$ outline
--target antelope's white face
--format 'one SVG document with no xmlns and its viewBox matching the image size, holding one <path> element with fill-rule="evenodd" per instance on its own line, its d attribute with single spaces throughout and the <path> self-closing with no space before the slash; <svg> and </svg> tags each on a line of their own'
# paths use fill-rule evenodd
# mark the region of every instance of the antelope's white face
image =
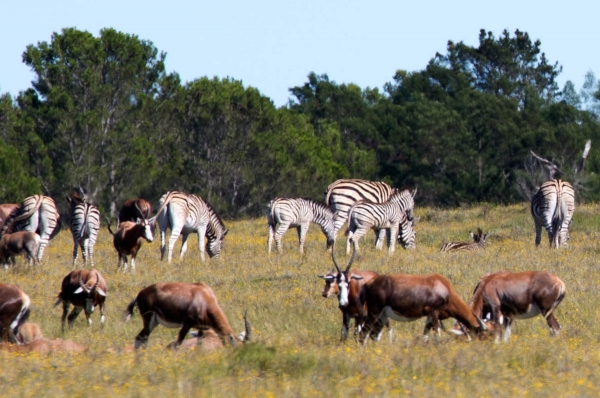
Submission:
<svg viewBox="0 0 600 398">
<path fill-rule="evenodd" d="M 348 305 L 349 286 L 349 282 L 347 278 L 347 274 L 343 272 L 337 276 L 337 281 L 339 292 L 338 296 L 339 302 L 340 307 L 344 307 Z"/>
</svg>

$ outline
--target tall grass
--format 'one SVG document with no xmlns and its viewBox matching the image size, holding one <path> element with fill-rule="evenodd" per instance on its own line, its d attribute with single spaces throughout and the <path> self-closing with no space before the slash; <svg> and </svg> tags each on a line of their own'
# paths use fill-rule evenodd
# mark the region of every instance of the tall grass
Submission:
<svg viewBox="0 0 600 398">
<path fill-rule="evenodd" d="M 351 341 L 339 344 L 341 317 L 335 300 L 321 298 L 322 281 L 316 277 L 332 269 L 332 261 L 325 249 L 325 239 L 317 226 L 311 226 L 304 257 L 297 252 L 297 237 L 293 230 L 284 235 L 284 254 L 266 254 L 267 228 L 265 219 L 231 222 L 221 259 L 200 263 L 195 237 L 190 237 L 190 248 L 182 261 L 159 262 L 159 241 L 144 245 L 138 257 L 135 272 L 123 273 L 116 269 L 117 259 L 110 236 L 104 229 L 96 246 L 96 266 L 108 283 L 107 323 L 101 328 L 97 312 L 92 317 L 94 324 L 89 328 L 82 313 L 73 329 L 60 333 L 61 307 L 53 307 L 63 277 L 72 270 L 72 239 L 66 230 L 50 242 L 42 267 L 28 268 L 22 259 L 17 267 L 2 273 L 1 282 L 19 284 L 32 299 L 31 321 L 38 322 L 47 338 L 68 338 L 90 347 L 85 354 L 21 354 L 0 352 L 0 383 L 4 396 L 177 396 L 352 396 L 367 394 L 379 396 L 412 395 L 492 396 L 539 395 L 596 395 L 599 387 L 600 336 L 595 324 L 600 314 L 598 255 L 600 251 L 599 206 L 593 205 L 578 207 L 574 218 L 569 249 L 550 251 L 545 234 L 540 248 L 534 248 L 534 228 L 527 204 L 504 207 L 485 206 L 453 210 L 416 209 L 422 220 L 417 225 L 417 250 L 411 251 L 397 250 L 394 256 L 373 249 L 374 234 L 367 236 L 354 268 L 388 273 L 440 273 L 449 278 L 466 301 L 483 273 L 505 270 L 548 270 L 557 274 L 567 284 L 567 296 L 555 313 L 562 327 L 560 337 L 552 338 L 542 317 L 514 322 L 510 342 L 468 341 L 447 334 L 424 343 L 421 338 L 425 320 L 409 323 L 393 323 L 394 341 L 369 342 L 364 348 Z M 177 337 L 177 330 L 157 327 L 150 337 L 148 348 L 137 352 L 122 351 L 142 328 L 138 310 L 128 324 L 123 321 L 123 310 L 142 287 L 161 281 L 205 282 L 212 286 L 235 331 L 243 329 L 242 315 L 246 309 L 253 326 L 253 344 L 214 352 L 165 350 L 164 346 Z M 438 253 L 443 241 L 469 239 L 468 233 L 479 227 L 490 233 L 485 253 Z M 341 233 L 336 251 L 339 263 L 346 262 Z"/>
</svg>

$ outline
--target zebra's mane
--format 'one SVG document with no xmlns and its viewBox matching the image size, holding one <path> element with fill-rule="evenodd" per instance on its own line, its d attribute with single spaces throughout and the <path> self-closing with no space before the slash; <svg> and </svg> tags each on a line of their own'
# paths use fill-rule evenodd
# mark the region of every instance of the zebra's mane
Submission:
<svg viewBox="0 0 600 398">
<path fill-rule="evenodd" d="M 225 225 L 221 218 L 209 202 L 203 199 L 202 199 L 206 205 L 209 212 L 211 216 L 210 219 L 211 220 L 213 219 L 213 215 L 216 218 L 222 228 L 223 227 L 225 230 Z M 209 225 L 211 224 L 209 221 Z"/>
</svg>

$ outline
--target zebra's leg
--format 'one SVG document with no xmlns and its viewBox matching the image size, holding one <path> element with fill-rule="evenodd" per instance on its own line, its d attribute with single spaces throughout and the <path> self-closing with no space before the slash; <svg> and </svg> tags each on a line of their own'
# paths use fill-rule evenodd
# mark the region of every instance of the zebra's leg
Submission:
<svg viewBox="0 0 600 398">
<path fill-rule="evenodd" d="M 389 229 L 390 234 L 388 242 L 389 248 L 389 255 L 392 255 L 395 251 L 395 244 L 397 239 L 398 229 L 398 225 L 392 225 Z"/>
<path fill-rule="evenodd" d="M 43 256 L 44 250 L 49 241 L 49 237 L 40 237 L 40 245 L 37 254 L 38 264 L 41 263 L 41 260 Z"/>
<path fill-rule="evenodd" d="M 89 244 L 89 240 L 90 239 L 86 238 L 82 240 L 80 245 L 83 259 L 84 269 L 87 264 L 88 254 Z"/>
<path fill-rule="evenodd" d="M 161 228 L 160 233 L 160 246 L 161 258 L 161 262 L 164 258 L 164 257 L 166 246 L 166 230 L 162 230 Z"/>
<path fill-rule="evenodd" d="M 309 227 L 309 223 L 305 223 L 307 224 L 302 224 L 297 227 L 298 236 L 299 240 L 299 250 L 301 254 L 304 254 L 304 246 L 307 233 Z"/>
<path fill-rule="evenodd" d="M 268 253 L 270 254 L 271 252 L 272 244 L 275 232 L 275 225 L 273 224 L 269 224 L 268 227 L 268 234 L 269 232 L 268 239 Z"/>
<path fill-rule="evenodd" d="M 181 234 L 182 226 L 177 227 L 173 225 L 171 232 L 168 245 L 168 262 L 171 263 L 172 261 L 174 245 L 180 234 Z M 183 250 L 183 245 L 182 248 Z"/>
<path fill-rule="evenodd" d="M 275 235 L 275 240 L 278 251 L 280 254 L 282 251 L 282 247 L 281 240 L 283 235 L 289 228 L 289 223 L 281 223 Z"/>
<path fill-rule="evenodd" d="M 187 240 L 189 236 L 188 234 L 182 234 L 182 244 L 180 252 L 180 261 L 183 257 L 183 256 L 187 250 Z"/>
<path fill-rule="evenodd" d="M 377 236 L 375 248 L 378 250 L 382 250 L 383 246 L 383 243 L 386 237 L 386 229 L 375 230 Z"/>
<path fill-rule="evenodd" d="M 201 261 L 204 262 L 205 260 L 205 239 L 206 231 L 208 224 L 201 224 L 197 232 L 198 232 L 198 247 L 200 254 Z"/>
<path fill-rule="evenodd" d="M 74 238 L 73 257 L 73 267 L 76 268 L 76 264 L 78 256 L 79 242 Z M 38 259 L 39 257 L 39 249 L 38 251 Z M 41 249 L 41 244 L 40 246 L 40 251 Z"/>
<path fill-rule="evenodd" d="M 538 247 L 541 241 L 541 231 L 542 225 L 539 221 L 535 220 L 535 229 L 536 233 L 535 240 L 535 245 Z"/>
</svg>

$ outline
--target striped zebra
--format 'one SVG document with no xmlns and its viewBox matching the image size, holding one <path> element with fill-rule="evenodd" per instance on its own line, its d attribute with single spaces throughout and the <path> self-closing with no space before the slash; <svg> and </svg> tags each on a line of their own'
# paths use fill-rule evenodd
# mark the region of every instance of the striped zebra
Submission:
<svg viewBox="0 0 600 398">
<path fill-rule="evenodd" d="M 482 230 L 479 227 L 477 235 L 469 231 L 469 233 L 474 242 L 450 242 L 444 243 L 439 252 L 464 251 L 468 251 L 472 252 L 485 249 L 486 240 L 487 234 L 483 234 Z"/>
<path fill-rule="evenodd" d="M 378 239 L 376 243 L 376 249 L 381 250 L 383 246 L 383 238 L 387 229 L 390 231 L 388 242 L 389 250 L 390 255 L 394 253 L 397 238 L 405 248 L 415 248 L 415 233 L 414 229 L 415 219 L 410 219 L 404 209 L 404 201 L 407 190 L 403 190 L 392 195 L 389 200 L 383 203 L 374 203 L 363 201 L 359 202 L 350 208 L 348 216 L 347 244 L 348 248 L 352 242 L 356 245 L 356 251 L 359 247 L 358 242 L 371 228 L 378 233 Z M 412 195 L 407 194 L 412 200 Z M 346 253 L 350 254 L 349 249 Z"/>
<path fill-rule="evenodd" d="M 554 179 L 543 183 L 537 193 L 532 197 L 531 204 L 531 211 L 535 224 L 536 233 L 535 244 L 539 246 L 541 239 L 541 227 L 544 226 L 548 234 L 550 247 L 555 248 L 566 246 L 569 239 L 569 229 L 575 208 L 575 194 L 573 188 L 568 182 L 558 179 Z"/>
<path fill-rule="evenodd" d="M 353 205 L 360 201 L 368 201 L 374 203 L 384 203 L 398 190 L 383 182 L 375 182 L 357 179 L 340 179 L 329 185 L 324 195 L 326 205 L 330 207 L 333 212 L 339 212 L 339 216 L 335 219 L 335 235 L 341 229 L 348 219 L 348 212 Z M 411 194 L 412 198 L 406 197 L 406 203 L 404 208 L 410 221 L 413 219 L 414 197 L 417 191 L 416 188 Z M 383 233 L 377 236 L 377 243 L 383 245 Z M 349 245 L 346 251 L 350 251 Z M 401 188 L 402 192 L 406 188 Z"/>
<path fill-rule="evenodd" d="M 155 218 L 160 230 L 161 248 L 161 260 L 164 259 L 165 248 L 166 230 L 171 229 L 168 247 L 168 262 L 172 262 L 172 254 L 175 242 L 181 233 L 182 237 L 182 246 L 180 252 L 180 260 L 187 250 L 187 238 L 190 233 L 198 233 L 198 244 L 201 260 L 205 261 L 205 236 L 207 240 L 206 249 L 210 257 L 218 258 L 221 252 L 224 238 L 228 232 L 223 223 L 210 204 L 195 195 L 176 191 L 169 191 L 161 197 L 158 205 L 159 209 Z"/>
<path fill-rule="evenodd" d="M 278 252 L 282 252 L 281 240 L 284 233 L 291 227 L 297 228 L 299 240 L 299 247 L 300 253 L 304 253 L 304 245 L 306 236 L 311 222 L 319 224 L 327 239 L 327 250 L 333 245 L 335 239 L 334 226 L 334 214 L 328 207 L 323 204 L 310 199 L 296 198 L 276 198 L 271 200 L 267 207 L 267 215 L 269 232 L 268 241 L 268 253 L 271 253 L 272 242 L 274 236 Z M 278 223 L 279 227 L 275 230 Z"/>
<path fill-rule="evenodd" d="M 26 198 L 8 217 L 2 230 L 0 236 L 6 233 L 11 233 L 19 231 L 29 231 L 37 233 L 40 237 L 40 245 L 37 254 L 38 263 L 40 263 L 43 256 L 44 249 L 52 238 L 57 235 L 61 227 L 60 215 L 54 201 L 51 197 L 42 195 L 35 195 Z"/>
<path fill-rule="evenodd" d="M 97 240 L 101 225 L 99 209 L 94 205 L 89 203 L 76 193 L 73 197 L 66 196 L 66 200 L 69 205 L 70 227 L 74 243 L 73 254 L 73 266 L 76 266 L 78 255 L 78 248 L 80 246 L 85 267 L 88 256 L 92 267 L 95 267 L 93 256 L 94 246 Z"/>
</svg>

